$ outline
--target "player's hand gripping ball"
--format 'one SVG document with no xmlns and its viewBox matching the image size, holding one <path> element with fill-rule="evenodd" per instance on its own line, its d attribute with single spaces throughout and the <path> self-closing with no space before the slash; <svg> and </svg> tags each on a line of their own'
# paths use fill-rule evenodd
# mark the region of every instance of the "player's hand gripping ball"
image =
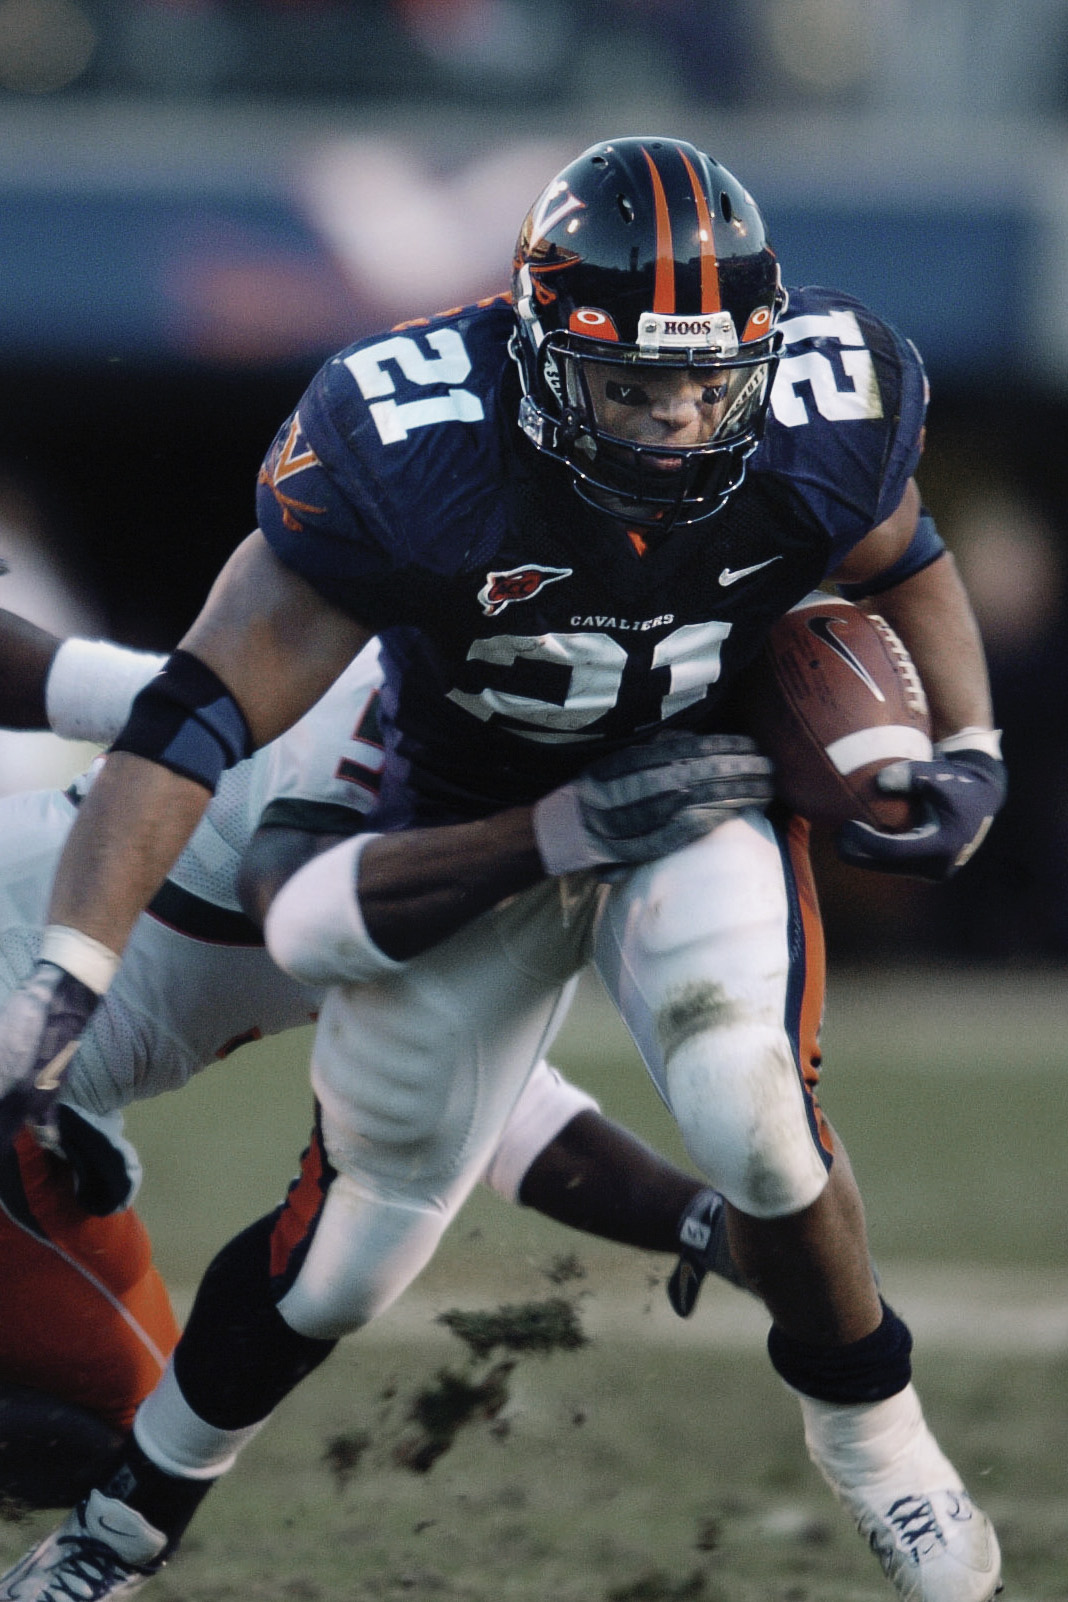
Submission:
<svg viewBox="0 0 1068 1602">
<path fill-rule="evenodd" d="M 851 865 L 937 881 L 945 880 L 970 860 L 985 838 L 1006 797 L 1007 785 L 1004 763 L 990 751 L 960 743 L 950 750 L 938 749 L 930 762 L 904 761 L 890 765 L 877 778 L 883 791 L 907 796 L 918 812 L 918 820 L 908 829 L 897 833 L 878 830 L 859 820 L 848 821 L 839 831 L 836 840 L 839 855 Z M 987 731 L 965 731 L 956 739 L 963 742 L 970 735 Z"/>
<path fill-rule="evenodd" d="M 884 619 L 816 591 L 786 614 L 771 630 L 765 652 L 750 681 L 748 708 L 751 728 L 773 761 L 777 796 L 801 816 L 835 827 L 837 851 L 850 865 L 938 881 L 946 879 L 974 855 L 1006 797 L 1006 777 L 991 731 L 965 730 L 932 751 L 926 700 L 918 674 L 904 646 Z"/>
<path fill-rule="evenodd" d="M 908 830 L 918 819 L 911 796 L 883 793 L 877 781 L 882 770 L 903 760 L 930 761 L 932 754 L 928 708 L 921 681 L 904 645 L 885 621 L 844 600 L 816 591 L 783 616 L 771 629 L 763 655 L 752 676 L 748 694 L 748 717 L 759 746 L 772 759 L 776 796 L 792 810 L 816 823 L 838 826 L 857 819 L 880 831 Z"/>
</svg>

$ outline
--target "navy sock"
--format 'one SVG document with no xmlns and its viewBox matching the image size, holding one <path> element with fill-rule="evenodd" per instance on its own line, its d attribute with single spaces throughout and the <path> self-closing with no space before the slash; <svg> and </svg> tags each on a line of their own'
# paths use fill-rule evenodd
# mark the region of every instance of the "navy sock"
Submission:
<svg viewBox="0 0 1068 1602">
<path fill-rule="evenodd" d="M 119 1464 L 103 1489 L 104 1494 L 120 1500 L 137 1511 L 155 1528 L 167 1537 L 167 1555 L 178 1542 L 203 1499 L 214 1483 L 213 1479 L 191 1479 L 167 1473 L 146 1456 L 131 1436 L 123 1449 Z"/>
<path fill-rule="evenodd" d="M 768 1354 L 777 1373 L 794 1389 L 816 1399 L 839 1404 L 871 1403 L 884 1400 L 904 1389 L 911 1379 L 912 1336 L 904 1322 L 883 1302 L 883 1319 L 878 1328 L 858 1341 L 835 1347 L 819 1346 L 796 1340 L 773 1324 L 768 1337 Z"/>
<path fill-rule="evenodd" d="M 276 1219 L 273 1213 L 249 1227 L 223 1248 L 206 1271 L 182 1337 L 174 1353 L 174 1371 L 184 1398 L 200 1418 L 221 1429 L 240 1429 L 266 1418 L 286 1395 L 331 1353 L 336 1341 L 308 1338 L 289 1327 L 277 1309 L 269 1268 L 270 1235 Z"/>
</svg>

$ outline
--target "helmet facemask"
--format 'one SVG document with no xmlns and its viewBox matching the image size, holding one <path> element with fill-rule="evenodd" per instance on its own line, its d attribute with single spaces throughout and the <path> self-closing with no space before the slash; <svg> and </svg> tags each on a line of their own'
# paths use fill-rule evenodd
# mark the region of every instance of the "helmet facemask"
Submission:
<svg viewBox="0 0 1068 1602">
<path fill-rule="evenodd" d="M 731 357 L 690 348 L 654 358 L 640 349 L 553 333 L 539 347 L 535 382 L 521 406 L 520 424 L 544 453 L 568 465 L 579 497 L 635 526 L 662 529 L 697 522 L 714 514 L 742 480 L 746 460 L 760 439 L 776 358 L 777 335 Z M 539 408 L 533 396 L 539 392 L 552 400 Z M 689 438 L 679 443 L 679 424 Z"/>
</svg>

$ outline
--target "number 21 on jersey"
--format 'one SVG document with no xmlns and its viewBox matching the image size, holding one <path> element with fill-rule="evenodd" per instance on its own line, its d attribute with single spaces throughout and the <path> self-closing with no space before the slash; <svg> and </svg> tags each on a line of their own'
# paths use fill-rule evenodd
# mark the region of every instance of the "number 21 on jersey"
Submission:
<svg viewBox="0 0 1068 1602">
<path fill-rule="evenodd" d="M 586 739 L 591 726 L 617 706 L 629 654 L 621 643 L 604 632 L 495 636 L 474 640 L 467 657 L 510 668 L 519 660 L 554 664 L 567 670 L 566 691 L 561 702 L 540 699 L 497 688 L 484 688 L 478 694 L 452 689 L 448 698 L 484 722 L 499 715 L 521 725 L 514 731 L 532 741 L 558 743 Z M 655 645 L 650 668 L 669 668 L 668 688 L 659 705 L 659 719 L 664 720 L 702 699 L 721 674 L 721 646 L 732 628 L 729 622 L 714 620 L 678 627 Z"/>
<path fill-rule="evenodd" d="M 460 334 L 455 329 L 443 328 L 429 332 L 424 338 L 436 353 L 429 357 L 414 339 L 400 334 L 346 356 L 344 363 L 354 377 L 384 445 L 406 440 L 411 430 L 448 421 L 477 422 L 485 416 L 482 401 L 473 393 L 460 387 L 471 371 L 471 362 Z M 416 386 L 448 385 L 446 393 L 399 403 L 394 397 L 396 385 L 388 364 L 395 363 L 409 383 Z"/>
<path fill-rule="evenodd" d="M 770 405 L 776 420 L 787 428 L 809 423 L 809 412 L 799 387 L 807 382 L 815 409 L 827 421 L 875 420 L 884 414 L 873 361 L 854 312 L 844 308 L 822 314 L 808 314 L 786 319 L 780 325 L 786 347 L 808 340 L 834 341 L 834 351 L 813 350 L 780 356 L 773 384 Z M 838 368 L 835 357 L 850 387 L 840 388 Z"/>
</svg>

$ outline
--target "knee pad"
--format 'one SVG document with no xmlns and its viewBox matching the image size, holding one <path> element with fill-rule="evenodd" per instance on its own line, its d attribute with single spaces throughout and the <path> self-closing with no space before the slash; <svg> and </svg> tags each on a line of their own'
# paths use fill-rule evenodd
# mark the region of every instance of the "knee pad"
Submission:
<svg viewBox="0 0 1068 1602">
<path fill-rule="evenodd" d="M 810 1115 L 810 1109 L 786 1031 L 769 1023 L 741 1018 L 694 1028 L 692 1017 L 688 1034 L 673 1050 L 665 1049 L 667 1086 L 671 1104 L 689 1155 L 708 1180 L 740 1211 L 758 1218 L 776 1218 L 799 1212 L 815 1201 L 827 1183 L 830 1155 L 819 1144 Z"/>
</svg>

